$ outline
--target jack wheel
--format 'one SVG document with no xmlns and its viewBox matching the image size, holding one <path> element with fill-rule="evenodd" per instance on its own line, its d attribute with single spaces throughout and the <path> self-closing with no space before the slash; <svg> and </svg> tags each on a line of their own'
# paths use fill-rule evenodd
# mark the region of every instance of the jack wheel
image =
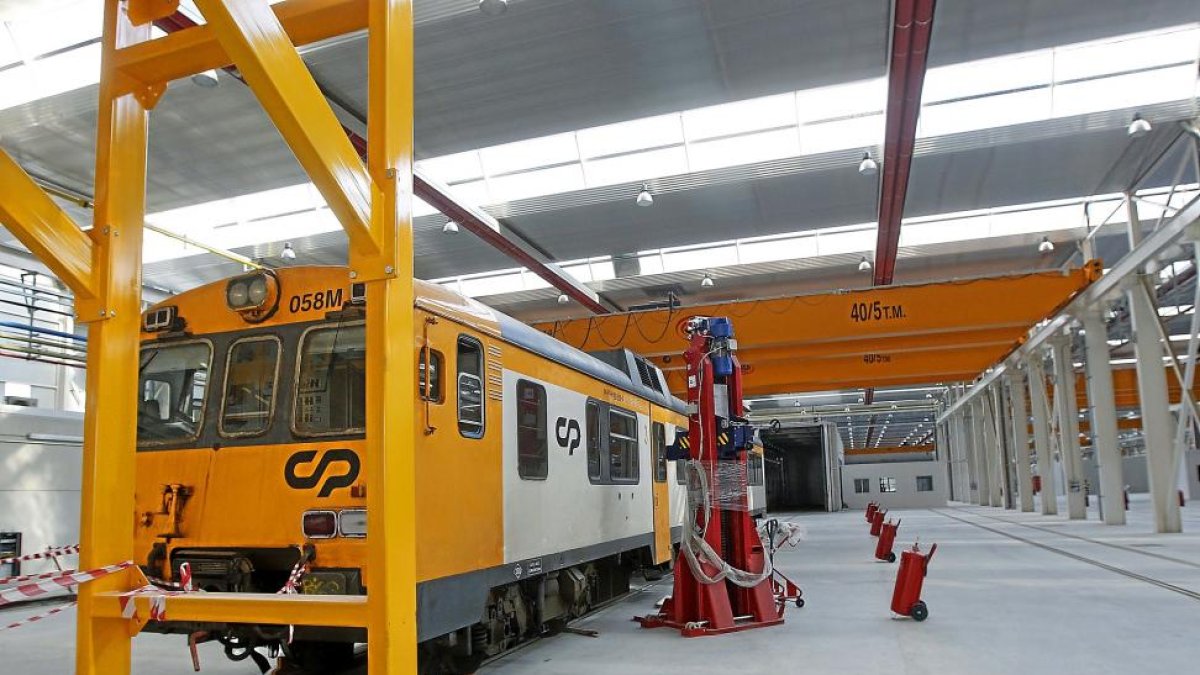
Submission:
<svg viewBox="0 0 1200 675">
<path fill-rule="evenodd" d="M 805 605 L 805 601 L 803 598 L 797 597 L 794 602 L 797 608 L 803 608 Z"/>
<path fill-rule="evenodd" d="M 896 560 L 896 556 L 894 552 L 889 552 L 886 557 L 887 562 L 890 563 L 894 563 Z"/>
<path fill-rule="evenodd" d="M 926 604 L 922 601 L 917 601 L 912 607 L 910 611 L 910 615 L 915 621 L 920 622 L 924 621 L 928 616 L 929 613 Z"/>
</svg>

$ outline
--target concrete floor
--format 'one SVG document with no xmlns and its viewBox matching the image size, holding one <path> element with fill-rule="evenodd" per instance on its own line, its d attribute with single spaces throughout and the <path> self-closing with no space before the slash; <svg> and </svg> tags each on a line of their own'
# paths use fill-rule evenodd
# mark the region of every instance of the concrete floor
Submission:
<svg viewBox="0 0 1200 675">
<path fill-rule="evenodd" d="M 539 642 L 486 667 L 480 674 L 694 673 L 887 673 L 1106 674 L 1192 672 L 1198 653 L 1193 630 L 1200 606 L 1200 504 L 1184 511 L 1185 535 L 1153 535 L 1148 502 L 1135 498 L 1128 525 L 1120 529 L 1096 523 L 1094 508 L 1085 522 L 959 504 L 945 509 L 892 512 L 903 519 L 897 544 L 939 543 L 923 592 L 931 617 L 924 623 L 892 618 L 888 608 L 896 566 L 872 561 L 873 543 L 860 512 L 788 515 L 808 529 L 809 539 L 798 548 L 779 553 L 776 564 L 805 587 L 806 608 L 790 608 L 783 626 L 717 637 L 684 640 L 668 629 L 641 630 L 630 617 L 652 611 L 654 602 L 671 589 L 669 577 L 576 624 L 600 631 L 598 639 L 565 634 Z M 0 634 L 2 671 L 33 675 L 57 675 L 73 670 L 74 611 Z M 134 640 L 134 673 L 189 673 L 191 668 L 182 638 L 148 635 Z M 210 644 L 201 653 L 205 673 L 257 673 L 251 662 L 230 663 Z M 0 625 L 31 612 L 26 609 L 0 613 Z"/>
</svg>

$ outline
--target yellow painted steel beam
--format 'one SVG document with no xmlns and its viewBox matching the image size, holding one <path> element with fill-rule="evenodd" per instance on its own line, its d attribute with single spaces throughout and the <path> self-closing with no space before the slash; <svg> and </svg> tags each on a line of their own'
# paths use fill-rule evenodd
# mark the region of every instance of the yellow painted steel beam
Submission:
<svg viewBox="0 0 1200 675">
<path fill-rule="evenodd" d="M 366 443 L 370 529 L 368 552 L 368 672 L 372 675 L 417 672 L 416 588 L 416 464 L 412 448 L 416 447 L 417 431 L 413 382 L 417 381 L 415 349 L 412 221 L 413 151 L 413 24 L 411 0 L 374 0 L 370 6 L 368 44 L 368 164 L 374 187 L 371 220 L 382 245 L 378 260 L 350 258 L 355 270 L 385 265 L 384 275 L 376 268 L 367 275 L 367 416 Z"/>
<path fill-rule="evenodd" d="M 367 598 L 363 596 L 322 596 L 234 593 L 197 593 L 168 597 L 165 602 L 167 615 L 171 621 L 198 622 L 233 622 L 253 624 L 346 627 L 362 627 L 367 625 Z M 121 593 L 99 593 L 95 599 L 95 616 L 127 627 L 128 621 L 122 619 Z M 135 596 L 133 600 L 140 618 L 150 617 L 150 596 Z"/>
<path fill-rule="evenodd" d="M 135 94 L 116 95 L 112 74 L 108 66 L 116 49 L 149 39 L 149 26 L 134 26 L 126 15 L 126 4 L 118 0 L 107 0 L 105 7 L 97 133 L 96 196 L 92 237 L 97 291 L 95 321 L 89 332 L 86 380 L 87 404 L 84 417 L 82 465 L 80 564 L 85 570 L 134 558 L 133 528 L 137 398 L 143 231 L 145 200 L 148 112 Z M 76 673 L 80 675 L 118 675 L 130 671 L 130 635 L 128 622 L 98 613 L 99 595 L 129 590 L 129 575 L 114 575 L 81 585 L 78 594 Z"/>
<path fill-rule="evenodd" d="M 352 256 L 378 258 L 382 243 L 372 230 L 371 211 L 372 185 L 365 167 L 276 15 L 265 0 L 196 0 L 216 39 L 230 57 L 346 231 Z M 382 274 L 382 270 L 363 270 L 370 274 Z"/>
<path fill-rule="evenodd" d="M 132 93 L 136 88 L 166 83 L 204 71 L 228 66 L 233 62 L 209 26 L 200 25 L 156 39 L 121 49 L 114 55 L 113 66 L 120 75 L 121 93 Z M 290 0 L 270 7 L 294 45 L 301 46 L 364 29 L 367 25 L 367 0 Z"/>
<path fill-rule="evenodd" d="M 844 453 L 848 456 L 892 455 L 897 454 L 927 453 L 936 451 L 934 445 L 923 445 L 921 446 L 896 446 L 852 449 L 854 448 L 845 449 Z"/>
<path fill-rule="evenodd" d="M 1035 322 L 1051 314 L 1092 281 L 1099 272 L 1094 264 L 1063 273 L 1053 272 L 914 285 L 875 288 L 866 290 L 745 301 L 608 315 L 535 325 L 539 329 L 585 351 L 625 347 L 646 356 L 678 355 L 685 348 L 682 327 L 690 316 L 723 316 L 732 318 L 740 349 L 811 347 L 815 343 L 852 340 L 867 341 L 916 336 L 926 337 L 928 345 L 953 345 L 958 334 L 969 331 L 1010 330 L 1014 345 Z"/>
<path fill-rule="evenodd" d="M 1015 343 L 1012 329 L 985 329 L 939 334 L 936 340 L 927 335 L 901 336 L 886 338 L 850 339 L 833 342 L 818 342 L 792 346 L 755 348 L 739 347 L 738 358 L 744 364 L 762 364 L 774 361 L 799 361 L 828 358 L 847 357 L 862 357 L 882 360 L 897 354 L 932 354 L 948 349 L 969 349 L 987 352 L 994 355 L 993 360 L 1002 357 Z M 680 356 L 660 356 L 650 359 L 665 371 L 686 369 L 686 363 Z"/>
<path fill-rule="evenodd" d="M 873 386 L 943 383 L 961 381 L 972 377 L 989 364 L 990 352 L 967 349 L 960 350 L 948 349 L 936 353 L 896 354 L 885 360 L 864 359 L 860 356 L 842 357 L 802 361 L 778 361 L 755 364 L 743 364 L 743 387 L 747 395 L 763 395 Z M 670 371 L 665 373 L 670 390 L 677 395 L 686 390 L 685 371 Z"/>
<path fill-rule="evenodd" d="M 91 299 L 96 297 L 97 290 L 93 272 L 93 246 L 88 236 L 6 152 L 0 149 L 0 223 L 72 289 L 77 299 Z"/>
</svg>

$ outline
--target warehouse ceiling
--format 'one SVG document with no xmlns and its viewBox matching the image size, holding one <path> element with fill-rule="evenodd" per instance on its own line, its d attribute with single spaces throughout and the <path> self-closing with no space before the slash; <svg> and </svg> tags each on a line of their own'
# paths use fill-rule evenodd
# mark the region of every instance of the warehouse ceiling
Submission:
<svg viewBox="0 0 1200 675">
<path fill-rule="evenodd" d="M 416 0 L 416 146 L 419 161 L 726 103 L 885 78 L 891 3 L 884 0 L 658 0 L 512 0 L 506 14 L 492 18 L 477 11 L 475 0 Z M 865 286 L 871 279 L 856 268 L 875 240 L 806 257 L 747 260 L 709 256 L 702 265 L 648 266 L 644 253 L 736 241 L 740 248 L 764 237 L 828 236 L 835 228 L 874 233 L 877 183 L 855 170 L 864 150 L 880 156 L 883 95 L 875 109 L 852 110 L 850 117 L 880 120 L 861 143 L 662 175 L 640 175 L 484 204 L 507 228 L 558 262 L 602 261 L 607 270 L 582 279 L 621 308 L 661 300 L 670 292 L 689 303 Z M 1106 109 L 1055 108 L 1055 113 L 918 135 L 904 218 L 931 219 L 1075 200 L 1121 192 L 1182 132 L 1177 122 L 1197 116 L 1196 88 L 1174 98 L 1115 102 Z M 215 89 L 175 81 L 151 116 L 149 212 L 169 212 L 307 183 L 307 179 L 247 87 L 224 75 Z M 937 6 L 929 62 L 930 69 L 1198 23 L 1195 0 L 954 0 Z M 0 92 L 0 145 L 40 179 L 87 197 L 93 191 L 97 87 L 85 84 L 10 104 Z M 1081 220 L 943 241 L 901 240 L 897 282 L 1021 272 L 1079 262 L 1073 244 L 1087 232 Z M 418 277 L 454 281 L 516 268 L 507 257 L 466 233 L 443 235 L 444 217 L 425 210 L 415 220 Z M 328 227 L 295 228 L 266 218 L 253 240 L 199 224 L 209 242 L 277 265 L 284 240 L 301 253 L 297 263 L 339 263 L 345 261 L 345 235 Z M 365 37 L 358 35 L 305 49 L 304 58 L 329 95 L 354 117 L 366 109 Z M 58 50 L 82 53 L 95 47 L 87 29 L 66 25 L 72 0 L 0 1 L 0 15 L 19 36 L 35 29 Z M 205 253 L 182 258 L 156 250 L 145 270 L 148 284 L 179 291 L 241 270 L 237 264 Z M 484 301 L 528 321 L 585 312 L 557 302 L 557 291 L 537 285 L 493 284 Z M 0 90 L 17 91 L 20 61 L 39 62 L 39 53 L 7 53 L 0 43 Z M 1149 136 L 1132 140 L 1124 131 L 1135 111 L 1155 123 Z M 1120 253 L 1124 236 L 1119 226 L 1101 232 L 1101 252 Z M 633 199 L 644 182 L 656 194 L 653 208 L 636 208 Z M 194 235 L 190 217 L 156 222 Z M 1147 183 L 1169 187 L 1173 170 L 1159 170 Z M 836 108 L 843 89 L 815 93 Z M 1044 235 L 1060 246 L 1048 255 L 1036 250 Z M 91 220 L 87 209 L 64 203 L 82 223 Z M 987 118 L 986 108 L 955 113 L 959 118 Z M 718 281 L 711 289 L 698 286 L 705 271 Z M 1102 86 L 1119 92 L 1124 82 L 1115 78 Z M 0 246 L 18 246 L 0 231 Z"/>
</svg>

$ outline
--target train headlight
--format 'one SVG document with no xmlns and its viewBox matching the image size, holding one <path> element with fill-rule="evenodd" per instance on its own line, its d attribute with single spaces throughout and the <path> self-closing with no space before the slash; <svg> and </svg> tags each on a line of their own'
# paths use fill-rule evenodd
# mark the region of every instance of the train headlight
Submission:
<svg viewBox="0 0 1200 675">
<path fill-rule="evenodd" d="M 245 307 L 248 303 L 248 294 L 247 283 L 244 281 L 239 281 L 228 286 L 226 295 L 227 303 L 230 308 L 236 310 Z"/>
<path fill-rule="evenodd" d="M 265 320 L 275 313 L 279 305 L 280 293 L 278 276 L 271 270 L 262 270 L 233 278 L 226 285 L 225 297 L 228 308 L 239 313 L 246 322 L 257 323 Z"/>
<path fill-rule="evenodd" d="M 365 509 L 346 509 L 339 512 L 339 530 L 342 536 L 347 537 L 365 537 L 367 525 L 367 513 Z"/>
</svg>

